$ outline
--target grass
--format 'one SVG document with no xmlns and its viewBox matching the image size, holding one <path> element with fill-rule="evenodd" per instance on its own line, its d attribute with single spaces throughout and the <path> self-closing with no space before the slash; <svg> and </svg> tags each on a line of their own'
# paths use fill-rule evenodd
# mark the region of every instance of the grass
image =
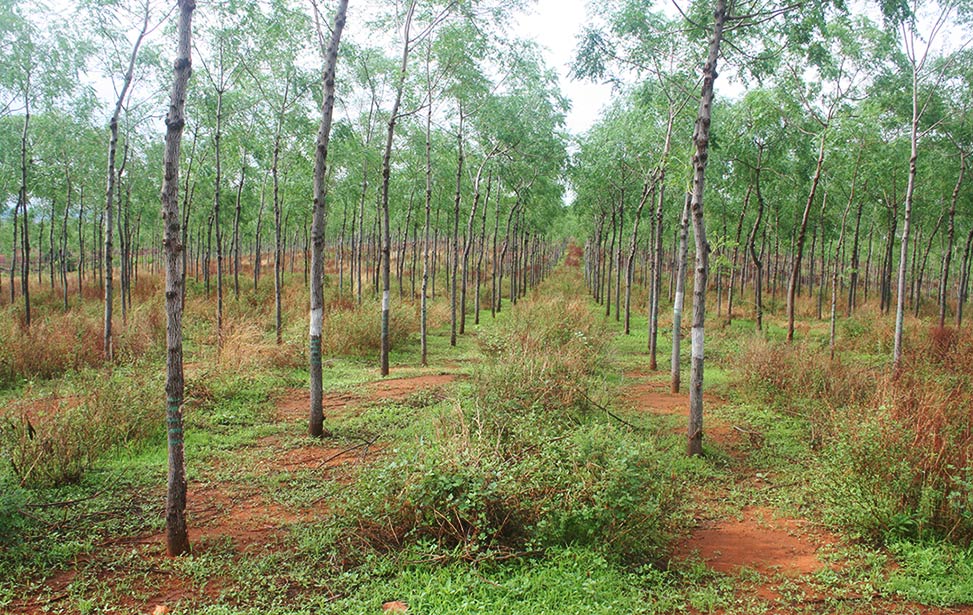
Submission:
<svg viewBox="0 0 973 615">
<path fill-rule="evenodd" d="M 593 319 L 590 327 L 559 327 L 533 306 L 546 298 L 533 297 L 474 327 L 451 348 L 447 323 L 439 319 L 429 338 L 430 368 L 419 368 L 417 336 L 404 336 L 392 349 L 393 378 L 450 372 L 464 379 L 405 399 L 355 401 L 355 409 L 327 418 L 328 440 L 308 440 L 302 421 L 279 421 L 274 410 L 281 392 L 306 386 L 304 290 L 291 288 L 284 349 L 278 350 L 267 324 L 266 286 L 227 310 L 232 342 L 217 356 L 209 306 L 203 299 L 189 305 L 188 338 L 187 462 L 190 482 L 198 495 L 191 508 L 192 556 L 167 560 L 160 551 L 166 456 L 158 429 L 103 449 L 74 485 L 22 487 L 6 468 L 0 471 L 0 612 L 24 598 L 38 598 L 41 611 L 60 613 L 144 612 L 161 600 L 183 613 L 376 613 L 385 601 L 402 600 L 418 613 L 622 613 L 799 611 L 822 596 L 821 608 L 846 613 L 907 612 L 912 601 L 942 607 L 973 603 L 973 556 L 967 548 L 917 536 L 856 543 L 854 529 L 832 511 L 843 502 L 809 465 L 827 463 L 834 441 L 825 433 L 829 374 L 756 384 L 740 380 L 742 353 L 779 352 L 785 332 L 777 316 L 768 314 L 763 342 L 752 342 L 753 322 L 739 317 L 728 327 L 708 327 L 706 390 L 729 400 L 720 408 L 707 402 L 707 421 L 744 429 L 737 441 L 708 440 L 705 459 L 685 458 L 684 418 L 649 415 L 613 406 L 618 388 L 632 382 L 624 373 L 648 373 L 644 315 L 633 316 L 631 337 L 598 306 L 580 303 Z M 699 515 L 711 521 L 732 517 L 755 505 L 831 526 L 843 540 L 819 555 L 834 564 L 798 581 L 746 571 L 733 575 L 716 574 L 696 559 L 668 561 L 668 544 L 689 532 Z M 434 498 L 423 510 L 456 511 L 462 498 L 478 516 L 481 502 L 498 502 L 517 514 L 536 514 L 514 541 L 465 546 L 461 540 L 439 540 L 428 520 L 352 553 L 341 549 L 345 533 L 368 520 L 350 513 L 348 506 L 392 502 L 403 496 Z M 162 411 L 153 407 L 161 358 L 150 343 L 145 353 L 118 366 L 92 365 L 14 381 L 0 395 L 0 404 L 32 404 L 43 398 L 85 397 L 106 378 L 120 393 L 113 405 L 145 406 L 149 422 Z M 375 350 L 366 344 L 329 358 L 324 376 L 328 393 L 362 397 L 378 376 Z M 843 361 L 870 369 L 883 364 L 885 329 L 866 313 L 838 328 Z M 238 543 L 209 527 L 257 501 L 281 516 L 253 543 Z M 346 466 L 280 465 L 287 454 L 341 450 L 374 440 L 367 453 Z M 664 519 L 635 515 L 638 526 L 619 522 L 646 504 L 638 499 L 606 515 L 605 507 L 634 494 L 660 496 Z M 827 349 L 826 329 L 816 322 L 803 331 L 795 362 Z M 648 379 L 667 382 L 670 342 L 665 304 L 659 331 L 659 372 Z M 371 305 L 346 312 L 349 332 L 376 320 Z M 587 337 L 604 346 L 590 366 L 574 345 Z M 933 369 L 917 382 L 925 386 L 957 384 Z M 400 522 L 402 510 L 372 507 L 373 517 Z M 507 408 L 496 426 L 484 426 L 484 408 Z M 627 547 L 613 529 L 634 535 L 641 547 L 620 558 Z M 547 294 L 576 292 L 560 272 Z M 778 587 L 784 607 L 757 594 L 767 584 Z M 438 481 L 460 478 L 477 486 L 462 493 Z M 574 395 L 581 377 L 597 407 Z M 683 382 L 688 382 L 688 344 L 683 344 Z M 471 442 L 507 438 L 485 449 Z M 603 413 L 605 405 L 630 426 Z M 504 390 L 497 400 L 484 393 Z"/>
</svg>

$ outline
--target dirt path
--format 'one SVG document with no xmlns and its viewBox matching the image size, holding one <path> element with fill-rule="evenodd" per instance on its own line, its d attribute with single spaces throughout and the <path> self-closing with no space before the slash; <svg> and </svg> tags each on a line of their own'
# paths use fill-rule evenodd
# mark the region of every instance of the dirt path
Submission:
<svg viewBox="0 0 973 615">
<path fill-rule="evenodd" d="M 750 593 L 773 610 L 767 612 L 792 612 L 782 600 L 783 588 L 822 571 L 827 565 L 821 556 L 829 546 L 838 542 L 837 538 L 815 527 L 805 519 L 791 518 L 770 507 L 746 504 L 737 516 L 726 516 L 713 513 L 727 508 L 725 504 L 731 497 L 731 485 L 749 482 L 754 473 L 747 463 L 745 430 L 724 421 L 716 410 L 727 403 L 721 397 L 706 394 L 704 398 L 706 413 L 706 446 L 728 455 L 735 475 L 733 480 L 703 491 L 697 504 L 696 527 L 674 546 L 671 562 L 674 566 L 691 566 L 698 562 L 709 570 L 732 578 L 736 587 Z M 674 424 L 688 413 L 688 393 L 672 394 L 664 374 L 636 372 L 625 373 L 627 384 L 622 388 L 621 405 L 630 411 L 664 417 Z M 685 427 L 680 425 L 671 430 L 677 433 L 685 433 Z"/>
<path fill-rule="evenodd" d="M 942 609 L 918 605 L 872 593 L 865 596 L 861 585 L 822 580 L 839 578 L 850 564 L 828 556 L 849 545 L 848 540 L 827 531 L 807 518 L 791 516 L 768 504 L 759 492 L 768 488 L 767 472 L 754 467 L 750 460 L 751 450 L 764 445 L 762 435 L 728 421 L 728 413 L 720 410 L 728 402 L 717 396 L 705 395 L 705 446 L 721 457 L 730 474 L 727 479 L 710 481 L 699 490 L 695 506 L 695 527 L 674 545 L 669 565 L 679 570 L 700 566 L 731 583 L 719 585 L 723 603 L 737 605 L 729 608 L 686 608 L 689 613 L 831 614 L 844 613 L 851 615 L 885 613 L 916 615 L 973 615 L 973 607 Z M 671 394 L 666 373 L 633 371 L 626 373 L 618 407 L 631 413 L 649 415 L 665 423 L 671 433 L 685 434 L 683 419 L 688 414 L 688 393 Z"/>
</svg>

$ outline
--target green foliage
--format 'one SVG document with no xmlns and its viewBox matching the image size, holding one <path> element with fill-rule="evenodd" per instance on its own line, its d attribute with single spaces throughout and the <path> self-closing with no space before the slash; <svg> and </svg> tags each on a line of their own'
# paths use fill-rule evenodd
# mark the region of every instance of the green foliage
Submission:
<svg viewBox="0 0 973 615">
<path fill-rule="evenodd" d="M 161 389 L 161 375 L 127 370 L 119 370 L 106 375 L 102 372 L 87 372 L 84 380 L 91 394 L 77 403 L 59 404 L 45 412 L 30 411 L 26 406 L 19 414 L 13 409 L 0 419 L 0 451 L 5 462 L 9 464 L 21 485 L 39 486 L 58 486 L 80 481 L 86 471 L 104 454 L 118 447 L 137 444 L 161 431 L 162 423 L 156 420 L 161 405 L 157 391 Z"/>
<path fill-rule="evenodd" d="M 942 543 L 928 543 L 894 542 L 889 546 L 898 563 L 888 580 L 885 589 L 905 598 L 925 604 L 941 607 L 963 606 L 973 603 L 973 550 Z"/>
</svg>

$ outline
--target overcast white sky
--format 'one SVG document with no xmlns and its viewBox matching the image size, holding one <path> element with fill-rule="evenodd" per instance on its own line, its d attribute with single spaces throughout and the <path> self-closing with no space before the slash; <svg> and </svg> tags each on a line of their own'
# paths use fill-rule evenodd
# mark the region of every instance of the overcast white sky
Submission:
<svg viewBox="0 0 973 615">
<path fill-rule="evenodd" d="M 537 41 L 545 50 L 545 56 L 549 65 L 558 71 L 563 93 L 571 100 L 572 108 L 567 118 L 567 128 L 576 134 L 586 131 L 597 119 L 600 111 L 610 100 L 613 91 L 609 85 L 572 81 L 569 77 L 570 67 L 574 58 L 577 36 L 586 20 L 587 0 L 538 0 L 536 6 L 520 17 L 513 31 L 520 36 Z"/>
</svg>

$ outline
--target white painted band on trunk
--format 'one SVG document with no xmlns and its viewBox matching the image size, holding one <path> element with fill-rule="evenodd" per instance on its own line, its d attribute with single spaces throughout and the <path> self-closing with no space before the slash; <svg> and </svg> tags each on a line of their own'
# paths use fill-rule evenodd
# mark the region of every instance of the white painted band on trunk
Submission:
<svg viewBox="0 0 973 615">
<path fill-rule="evenodd" d="M 693 359 L 703 359 L 704 355 L 704 329 L 695 327 L 692 330 L 692 342 L 691 355 Z"/>
<path fill-rule="evenodd" d="M 674 309 L 678 310 L 681 314 L 682 308 L 684 305 L 684 292 L 680 291 L 680 292 L 675 293 Z"/>
<path fill-rule="evenodd" d="M 310 313 L 310 336 L 315 337 L 320 337 L 322 333 L 323 315 L 323 309 L 319 307 L 311 310 Z"/>
<path fill-rule="evenodd" d="M 382 311 L 388 311 L 390 308 L 390 292 L 387 290 L 383 291 L 382 306 Z"/>
</svg>

